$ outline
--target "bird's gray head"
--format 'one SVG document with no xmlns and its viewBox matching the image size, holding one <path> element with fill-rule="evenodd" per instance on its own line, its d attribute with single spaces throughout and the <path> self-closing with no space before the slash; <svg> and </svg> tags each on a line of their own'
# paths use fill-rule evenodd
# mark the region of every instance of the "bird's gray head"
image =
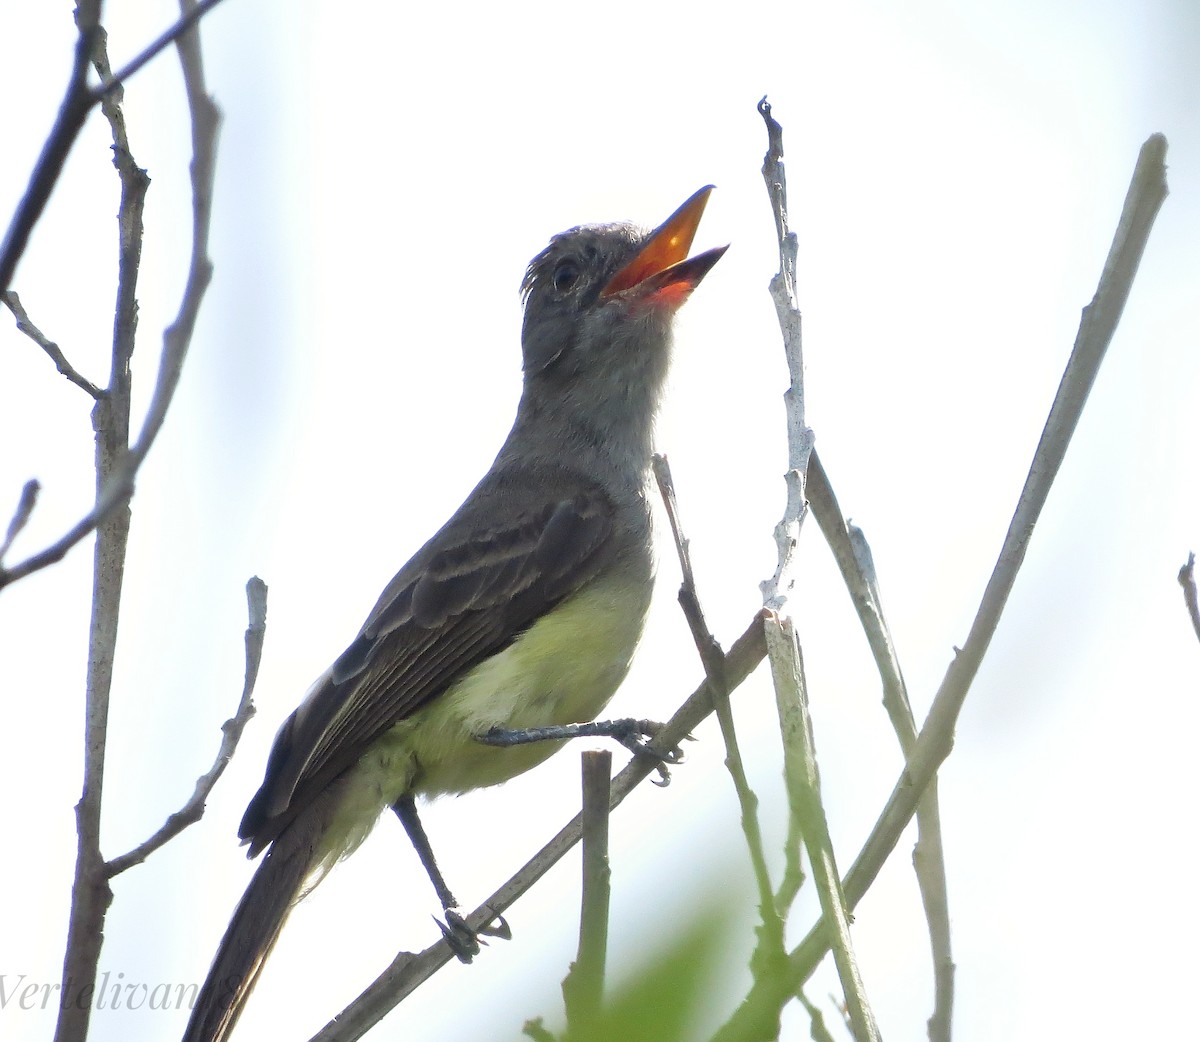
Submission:
<svg viewBox="0 0 1200 1042">
<path fill-rule="evenodd" d="M 526 306 L 522 337 L 526 391 L 536 384 L 541 392 L 560 400 L 584 395 L 590 400 L 647 396 L 653 412 L 667 370 L 672 315 L 725 251 L 724 247 L 686 258 L 711 188 L 699 190 L 664 223 L 650 233 L 627 224 L 578 227 L 554 237 L 547 248 L 532 261 L 521 286 Z"/>
</svg>

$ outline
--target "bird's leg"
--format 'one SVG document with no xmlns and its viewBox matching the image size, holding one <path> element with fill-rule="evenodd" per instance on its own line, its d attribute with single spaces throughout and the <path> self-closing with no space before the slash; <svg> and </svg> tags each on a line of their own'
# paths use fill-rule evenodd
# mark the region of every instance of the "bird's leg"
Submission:
<svg viewBox="0 0 1200 1042">
<path fill-rule="evenodd" d="M 656 761 L 661 780 L 655 783 L 665 787 L 671 781 L 666 767 L 684 762 L 684 753 L 677 747 L 664 753 L 649 748 L 647 741 L 657 736 L 666 725 L 654 721 L 623 718 L 614 720 L 599 721 L 513 730 L 496 727 L 476 736 L 476 740 L 487 745 L 506 747 L 541 741 L 569 739 L 580 737 L 611 737 L 635 754 L 652 758 Z"/>
<path fill-rule="evenodd" d="M 414 795 L 406 794 L 396 801 L 392 808 L 402 824 L 418 856 L 430 879 L 444 910 L 457 907 L 458 902 L 448 887 L 437 864 L 432 849 L 417 812 Z"/>
<path fill-rule="evenodd" d="M 480 949 L 480 934 L 508 939 L 512 933 L 502 916 L 497 916 L 495 922 L 475 931 L 471 930 L 464 917 L 456 911 L 458 902 L 448 887 L 436 862 L 432 849 L 417 812 L 414 795 L 405 794 L 391 806 L 403 826 L 436 892 L 446 917 L 445 923 L 435 919 L 445 939 L 460 961 L 469 964 Z"/>
</svg>

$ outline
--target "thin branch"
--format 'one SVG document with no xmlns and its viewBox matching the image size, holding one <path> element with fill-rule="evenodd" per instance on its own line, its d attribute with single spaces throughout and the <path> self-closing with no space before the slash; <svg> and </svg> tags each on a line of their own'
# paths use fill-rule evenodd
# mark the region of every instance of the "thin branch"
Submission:
<svg viewBox="0 0 1200 1042">
<path fill-rule="evenodd" d="M 996 626 L 1031 537 L 1129 293 L 1155 217 L 1167 193 L 1164 162 L 1167 140 L 1157 133 L 1143 144 L 1110 251 L 1093 301 L 1084 309 L 1079 332 L 996 564 L 967 639 L 947 671 L 911 755 L 878 822 L 842 884 L 852 909 L 874 880 L 915 811 L 920 798 L 951 749 L 954 724 Z M 786 978 L 759 983 L 713 1040 L 766 1038 L 772 1013 L 809 977 L 829 949 L 828 929 L 822 920 L 789 956 L 790 972 Z"/>
<path fill-rule="evenodd" d="M 219 4 L 222 0 L 201 0 L 189 9 L 167 30 L 115 74 L 110 72 L 102 74 L 101 83 L 91 89 L 91 97 L 97 101 L 118 91 L 128 80 L 162 51 L 175 42 L 193 25 L 213 8 Z"/>
<path fill-rule="evenodd" d="M 917 731 L 899 661 L 882 606 L 882 600 L 870 548 L 861 530 L 847 523 L 816 449 L 810 457 L 807 487 L 810 507 L 833 553 L 859 617 L 883 683 L 883 701 L 906 758 L 917 740 Z M 952 1022 L 955 968 L 952 955 L 948 893 L 936 776 L 920 801 L 917 812 L 918 834 L 913 861 L 928 925 L 934 973 L 934 1010 L 928 1025 L 930 1042 L 949 1042 Z"/>
<path fill-rule="evenodd" d="M 785 862 L 783 874 L 775 896 L 775 905 L 781 917 L 786 918 L 807 878 L 802 866 L 801 855 L 803 848 L 803 834 L 798 821 L 794 815 L 789 814 L 785 844 Z"/>
<path fill-rule="evenodd" d="M 806 509 L 805 479 L 813 443 L 813 432 L 806 426 L 803 374 L 802 327 L 797 288 L 798 238 L 788 227 L 786 178 L 783 160 L 782 127 L 771 115 L 771 107 L 764 96 L 757 108 L 768 130 L 768 146 L 762 170 L 776 225 L 781 270 L 770 281 L 770 292 L 775 304 L 790 376 L 790 385 L 784 396 L 788 438 L 788 469 L 785 474 L 787 500 L 783 518 L 774 531 L 779 560 L 773 576 L 761 584 L 765 607 L 781 611 L 794 582 L 793 571 L 800 529 Z"/>
<path fill-rule="evenodd" d="M 577 956 L 562 984 L 568 1036 L 583 1034 L 597 1021 L 602 1004 L 606 966 L 611 883 L 609 856 L 609 829 L 612 753 L 608 749 L 584 751 L 581 756 L 582 782 L 582 880 L 580 932 Z"/>
<path fill-rule="evenodd" d="M 406 997 L 454 957 L 448 945 L 441 940 L 419 953 L 401 952 L 381 976 L 313 1038 L 312 1042 L 351 1042 L 360 1038 Z M 521 869 L 466 919 L 473 930 L 483 926 L 505 911 L 555 865 L 579 840 L 582 832 L 581 815 L 577 815 Z M 663 752 L 674 748 L 713 711 L 714 697 L 707 680 L 685 702 L 649 746 Z M 724 672 L 731 691 L 737 688 L 766 655 L 761 612 L 725 656 Z M 617 807 L 635 787 L 656 770 L 649 757 L 635 757 L 613 780 L 610 807 Z"/>
<path fill-rule="evenodd" d="M 1194 572 L 1195 554 L 1190 552 L 1187 561 L 1178 574 L 1178 580 L 1184 592 L 1184 600 L 1195 631 L 1198 639 L 1200 639 L 1200 601 L 1197 594 L 1197 587 Z M 0 551 L 0 559 L 4 555 Z"/>
<path fill-rule="evenodd" d="M 813 1003 L 807 997 L 802 991 L 797 991 L 797 998 L 803 1006 L 810 1019 L 810 1038 L 815 1042 L 834 1042 L 833 1036 L 825 1024 L 823 1012 Z M 836 997 L 831 996 L 831 1001 L 836 1005 Z"/>
<path fill-rule="evenodd" d="M 76 10 L 76 20 L 79 32 L 67 87 L 54 124 L 36 163 L 26 190 L 15 211 L 0 249 L 0 294 L 8 290 L 17 265 L 26 248 L 33 229 L 41 215 L 93 103 L 87 85 L 87 69 L 98 40 L 101 0 L 80 0 Z"/>
<path fill-rule="evenodd" d="M 91 511 L 54 543 L 11 568 L 0 568 L 0 589 L 57 562 L 101 525 L 114 511 L 122 508 L 132 496 L 136 474 L 161 428 L 177 386 L 203 297 L 213 270 L 207 252 L 220 113 L 205 90 L 202 62 L 194 33 L 188 33 L 178 41 L 192 124 L 193 156 L 191 166 L 193 216 L 191 253 L 187 280 L 176 320 L 164 331 L 162 355 L 156 384 L 137 442 L 114 463 Z"/>
<path fill-rule="evenodd" d="M 788 498 L 785 513 L 775 532 L 779 559 L 774 577 L 762 585 L 768 606 L 781 607 L 792 582 L 790 573 L 808 499 L 835 556 L 860 617 L 883 682 L 884 703 L 906 755 L 916 741 L 916 728 L 895 649 L 884 616 L 869 547 L 859 531 L 847 526 L 816 452 L 804 416 L 802 334 L 796 282 L 797 237 L 789 228 L 782 131 L 764 97 L 758 108 L 768 131 L 768 150 L 762 166 L 778 237 L 780 270 L 771 282 L 792 383 L 785 397 L 789 447 Z M 929 1025 L 932 1042 L 948 1041 L 953 992 L 953 976 L 945 873 L 936 789 L 932 784 L 922 803 L 919 838 L 914 860 L 929 925 L 935 972 L 935 1009 Z M 802 882 L 799 838 L 807 835 L 798 818 L 795 796 L 807 784 L 797 773 L 803 760 L 785 753 L 789 791 L 793 796 L 784 879 L 776 902 L 781 909 L 789 908 Z M 774 641 L 783 659 L 772 664 L 778 678 L 800 669 L 799 650 L 791 661 L 785 641 Z M 785 734 L 797 729 L 783 718 L 786 701 L 780 702 L 781 727 Z M 857 1029 L 861 1035 L 870 1017 L 859 1016 Z M 856 975 L 844 976 L 846 986 L 857 987 Z M 849 999 L 852 1014 L 857 1002 L 865 1008 L 865 998 Z"/>
<path fill-rule="evenodd" d="M 11 567 L 0 567 L 0 590 L 13 583 L 62 560 L 67 553 L 90 535 L 116 510 L 128 503 L 134 489 L 134 478 L 140 462 L 128 453 L 115 467 L 91 510 L 56 541 L 49 546 Z"/>
<path fill-rule="evenodd" d="M 916 729 L 906 687 L 890 631 L 883 614 L 877 576 L 869 546 L 859 529 L 847 523 L 818 453 L 814 448 L 810 458 L 807 486 L 810 508 L 833 554 L 858 615 L 883 684 L 883 703 L 906 754 L 916 740 Z"/>
<path fill-rule="evenodd" d="M 1049 494 L 1126 301 L 1156 214 L 1167 194 L 1164 163 L 1166 140 L 1156 133 L 1143 145 L 1113 242 L 1093 302 L 1084 308 L 1079 332 L 1044 429 L 998 559 L 966 641 L 948 669 L 903 774 L 859 861 L 872 867 L 871 880 L 911 817 L 918 797 L 952 748 L 954 725 L 1016 579 L 1037 520 Z"/>
<path fill-rule="evenodd" d="M 731 776 L 739 803 L 742 826 L 758 891 L 761 928 L 758 932 L 759 941 L 752 963 L 757 969 L 766 969 L 785 954 L 783 922 L 773 892 L 757 810 L 759 800 L 750 785 L 746 774 L 723 676 L 725 655 L 708 627 L 699 601 L 690 553 L 690 544 L 684 533 L 669 463 L 665 456 L 656 454 L 652 458 L 652 467 L 666 510 L 681 566 L 682 582 L 678 598 L 699 653 L 716 701 L 715 709 L 726 750 L 725 765 Z"/>
<path fill-rule="evenodd" d="M 136 282 L 141 250 L 141 213 L 148 179 L 129 154 L 120 113 L 113 115 L 115 100 L 105 102 L 114 134 L 114 162 L 121 176 L 119 272 L 110 380 L 105 396 L 95 407 L 97 499 L 93 512 L 71 531 L 85 537 L 88 523 L 99 525 L 95 547 L 93 610 L 89 649 L 83 794 L 77 806 L 78 850 L 55 1042 L 86 1038 L 92 1003 L 81 1000 L 95 982 L 106 911 L 111 902 L 110 869 L 100 851 L 100 824 L 108 711 L 130 511 L 133 477 L 159 431 L 174 392 L 202 296 L 211 274 L 207 251 L 216 130 L 215 108 L 205 94 L 197 33 L 191 31 L 177 42 L 191 114 L 193 149 L 192 174 L 193 217 L 192 254 L 179 320 L 166 331 L 158 379 L 138 441 L 130 450 L 130 365 L 136 327 Z M 0 586 L 44 566 L 75 544 L 62 541 L 0 577 Z M 98 66 L 107 68 L 103 35 L 97 24 L 90 34 Z"/>
<path fill-rule="evenodd" d="M 708 627 L 698 596 L 690 553 L 689 541 L 684 534 L 668 459 L 665 455 L 653 454 L 652 469 L 665 507 L 681 566 L 682 580 L 678 598 L 687 621 L 707 676 L 720 685 L 720 671 L 723 665 L 724 653 Z"/>
<path fill-rule="evenodd" d="M 253 701 L 253 693 L 261 661 L 265 632 L 267 604 L 267 586 L 260 578 L 252 577 L 246 584 L 249 620 L 245 635 L 245 666 L 243 690 L 235 715 L 221 725 L 222 737 L 218 752 L 210 769 L 196 781 L 193 794 L 179 810 L 171 814 L 163 825 L 149 838 L 125 854 L 110 859 L 105 867 L 110 878 L 146 860 L 148 856 L 202 817 L 208 797 L 231 761 L 245 727 L 256 711 Z"/>
<path fill-rule="evenodd" d="M 98 399 L 103 395 L 103 391 L 84 377 L 70 364 L 57 344 L 47 338 L 29 318 L 16 292 L 9 290 L 0 297 L 15 317 L 17 329 L 38 344 L 56 365 L 57 370 L 71 382 L 85 391 L 94 399 Z"/>
<path fill-rule="evenodd" d="M 83 793 L 76 807 L 78 841 L 76 868 L 71 900 L 56 1042 L 86 1037 L 92 1004 L 82 999 L 93 989 L 98 968 L 104 921 L 112 896 L 100 843 L 108 718 L 131 514 L 127 498 L 98 525 L 95 542 L 84 727 Z M 94 407 L 96 494 L 99 500 L 128 449 L 132 395 L 130 362 L 135 345 L 137 292 L 143 234 L 143 214 L 149 179 L 133 160 L 126 143 L 112 152 L 120 180 L 121 198 L 118 214 L 118 277 L 108 385 Z M 92 60 L 100 66 L 106 64 L 106 35 L 98 26 Z"/>
<path fill-rule="evenodd" d="M 775 531 L 778 560 L 773 577 L 760 585 L 769 612 L 764 620 L 766 642 L 772 670 L 783 749 L 789 812 L 785 881 L 779 896 L 791 903 L 803 879 L 800 840 L 807 851 L 827 921 L 833 923 L 835 959 L 856 1037 L 862 1042 L 877 1039 L 877 1032 L 852 950 L 845 899 L 840 892 L 834 855 L 820 798 L 815 755 L 801 652 L 791 619 L 778 619 L 792 587 L 800 532 L 808 509 L 806 481 L 813 449 L 813 435 L 805 420 L 802 326 L 797 284 L 798 238 L 789 227 L 782 130 L 764 96 L 758 106 L 769 136 L 762 171 L 777 232 L 780 270 L 770 281 L 791 382 L 784 396 L 789 468 L 785 475 L 787 493 L 785 509 Z M 755 983 L 778 979 L 786 970 L 774 959 L 770 965 L 755 971 Z M 773 1027 L 777 1029 L 781 1004 L 771 1015 Z"/>
<path fill-rule="evenodd" d="M 3 543 L 0 543 L 0 564 L 14 541 L 27 524 L 36 505 L 37 498 L 40 491 L 40 483 L 35 479 L 29 479 L 24 486 L 13 516 L 9 523 Z"/>
<path fill-rule="evenodd" d="M 44 210 L 89 112 L 96 103 L 116 92 L 121 85 L 170 44 L 176 41 L 221 0 L 203 0 L 199 4 L 183 3 L 184 12 L 179 20 L 125 67 L 93 89 L 87 83 L 87 68 L 95 52 L 100 34 L 100 0 L 79 0 L 76 16 L 79 31 L 71 73 L 59 113 L 31 174 L 27 189 L 19 203 L 0 247 L 0 295 L 8 290 L 17 265 L 26 250 L 32 231 Z"/>
<path fill-rule="evenodd" d="M 878 1042 L 879 1035 L 855 958 L 849 927 L 850 918 L 842 892 L 826 816 L 821 800 L 818 768 L 801 651 L 792 620 L 776 616 L 764 620 L 768 657 L 772 668 L 784 750 L 785 769 L 791 813 L 800 823 L 824 919 L 833 934 L 833 955 L 845 996 L 850 1026 L 857 1042 Z"/>
<path fill-rule="evenodd" d="M 162 357 L 155 388 L 139 437 L 132 450 L 138 459 L 144 459 L 160 430 L 178 383 L 204 295 L 211 280 L 213 267 L 208 252 L 220 113 L 206 88 L 198 31 L 184 33 L 177 42 L 190 116 L 193 155 L 190 167 L 193 212 L 192 245 L 184 294 L 175 320 L 164 332 Z M 185 12 L 195 7 L 193 0 L 179 0 Z"/>
</svg>

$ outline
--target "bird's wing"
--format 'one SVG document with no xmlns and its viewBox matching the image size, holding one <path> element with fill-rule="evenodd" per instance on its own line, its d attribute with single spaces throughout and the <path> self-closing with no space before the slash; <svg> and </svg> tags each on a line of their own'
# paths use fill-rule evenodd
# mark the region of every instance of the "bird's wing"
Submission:
<svg viewBox="0 0 1200 1042">
<path fill-rule="evenodd" d="M 594 577 L 613 551 L 614 506 L 601 490 L 594 488 L 574 496 L 548 501 L 501 521 L 479 526 L 452 521 L 393 580 L 351 646 L 280 729 L 271 752 L 263 785 L 248 807 L 239 833 L 255 853 L 272 840 L 295 813 L 359 757 L 376 739 L 437 695 L 476 664 L 508 645 L 535 620 Z"/>
</svg>

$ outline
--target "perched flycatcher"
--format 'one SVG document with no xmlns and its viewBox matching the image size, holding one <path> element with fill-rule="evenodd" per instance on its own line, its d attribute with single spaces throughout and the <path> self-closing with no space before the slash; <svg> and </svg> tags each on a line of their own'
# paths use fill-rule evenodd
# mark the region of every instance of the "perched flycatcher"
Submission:
<svg viewBox="0 0 1200 1042">
<path fill-rule="evenodd" d="M 531 263 L 523 281 L 523 390 L 513 427 L 491 467 L 458 510 L 389 582 L 355 640 L 320 678 L 277 734 L 261 785 L 239 827 L 251 857 L 267 851 L 225 933 L 190 1019 L 184 1042 L 215 1042 L 228 1037 L 291 908 L 334 864 L 357 848 L 385 809 L 393 808 L 403 822 L 448 914 L 447 940 L 468 960 L 475 942 L 437 868 L 416 814 L 414 797 L 458 793 L 506 781 L 541 762 L 563 743 L 529 738 L 580 732 L 564 726 L 595 720 L 625 677 L 643 627 L 653 584 L 650 513 L 646 493 L 653 421 L 667 374 L 673 315 L 725 250 L 687 256 L 711 187 L 705 187 L 652 233 L 624 224 L 579 227 L 559 235 Z"/>
</svg>

